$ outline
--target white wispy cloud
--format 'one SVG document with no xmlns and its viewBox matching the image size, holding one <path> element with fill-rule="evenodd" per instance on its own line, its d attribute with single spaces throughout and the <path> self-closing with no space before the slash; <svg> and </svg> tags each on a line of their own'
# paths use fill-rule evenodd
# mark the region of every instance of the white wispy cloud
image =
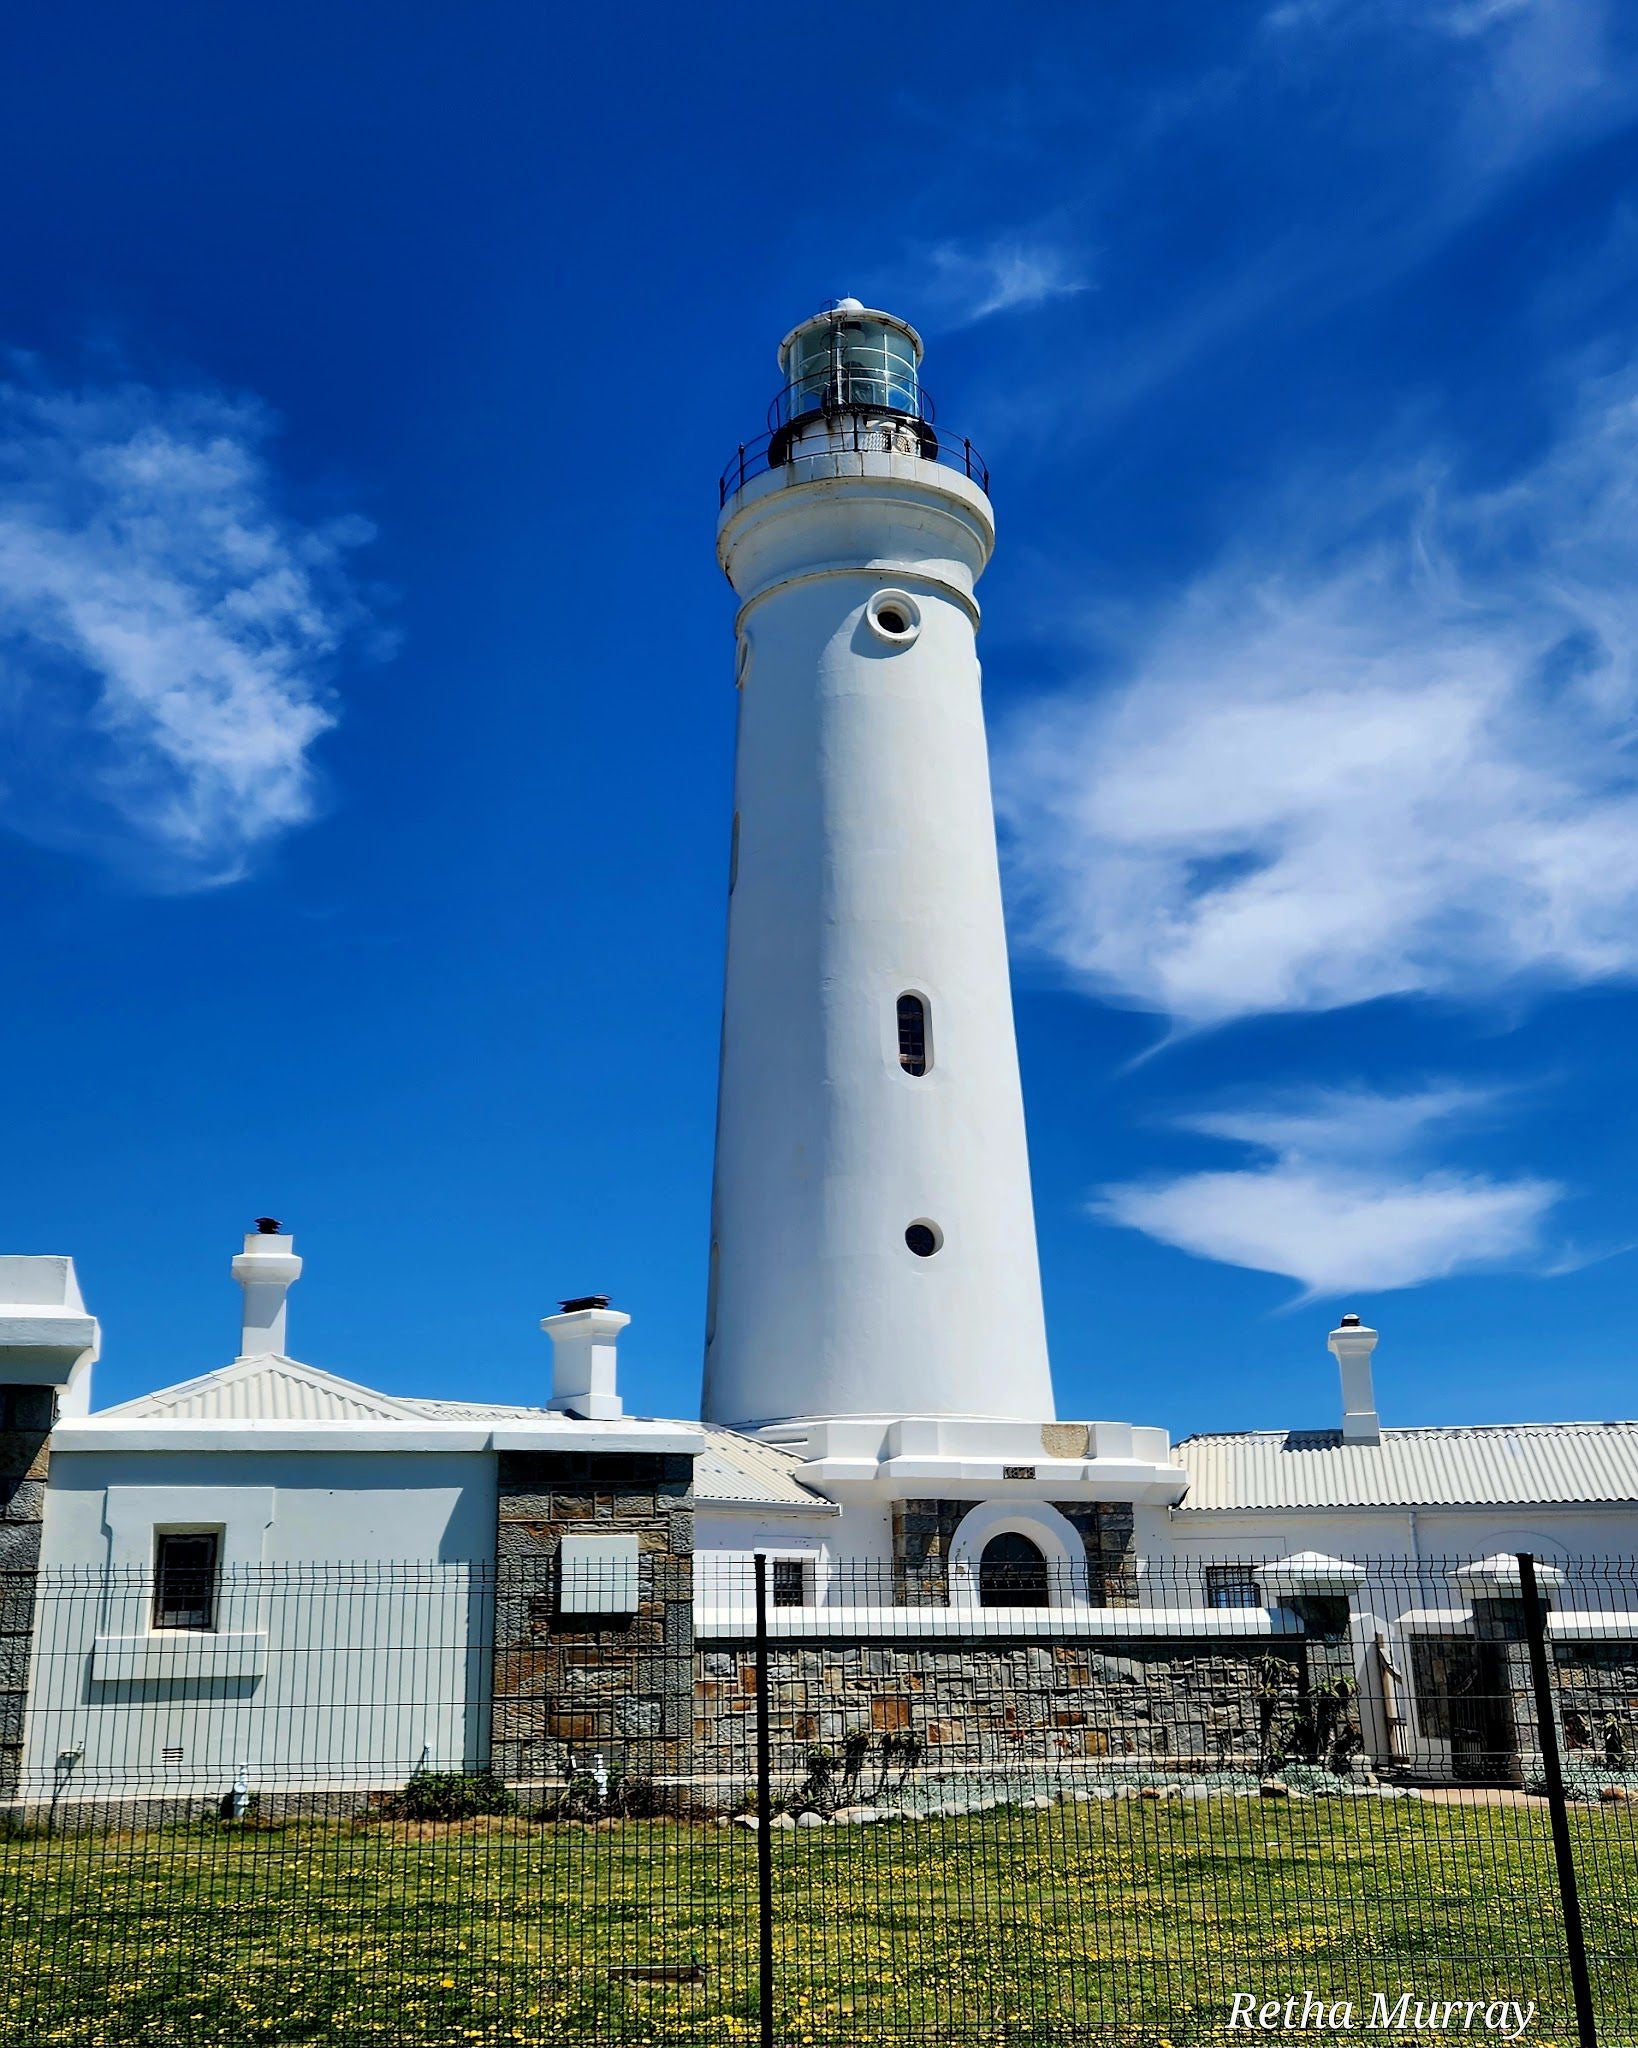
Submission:
<svg viewBox="0 0 1638 2048">
<path fill-rule="evenodd" d="M 1304 82 L 1326 110 L 1324 151 L 1315 159 L 1317 207 L 1294 189 L 1261 233 L 1237 236 L 1222 263 L 1205 256 L 1195 277 L 1178 277 L 1155 319 L 1120 323 L 1121 346 L 1081 388 L 1082 411 L 1094 426 L 1121 413 L 1266 321 L 1309 324 L 1369 296 L 1415 270 L 1545 163 L 1595 146 L 1638 117 L 1638 72 L 1614 31 L 1609 0 L 1279 0 L 1256 21 L 1235 61 L 1199 81 L 1214 102 L 1230 98 L 1270 124 L 1289 119 L 1288 88 Z M 1176 126 L 1193 119 L 1189 94 L 1169 85 L 1157 104 L 1150 147 L 1172 148 Z M 1337 161 L 1353 161 L 1354 174 L 1338 183 Z"/>
<path fill-rule="evenodd" d="M 1278 46 L 1303 46 L 1313 62 L 1331 67 L 1371 43 L 1424 54 L 1435 73 L 1429 80 L 1446 108 L 1442 178 L 1426 200 L 1433 216 L 1462 217 L 1486 196 L 1486 185 L 1565 143 L 1584 146 L 1631 113 L 1636 93 L 1628 62 L 1613 50 L 1611 0 L 1282 0 L 1263 16 L 1262 27 Z"/>
<path fill-rule="evenodd" d="M 1065 243 L 1040 236 L 1001 236 L 984 243 L 939 242 L 927 250 L 921 262 L 927 277 L 924 296 L 946 328 L 971 324 L 1000 313 L 1026 308 L 1088 290 L 1092 283 L 1084 257 Z"/>
<path fill-rule="evenodd" d="M 312 816 L 315 800 L 312 748 L 333 719 L 326 679 L 342 642 L 365 622 L 345 572 L 346 557 L 372 530 L 355 516 L 305 524 L 282 510 L 267 454 L 270 420 L 255 402 L 129 383 L 98 389 L 55 389 L 25 372 L 0 386 L 0 736 L 0 824 L 42 842 L 98 853 L 155 887 L 220 884 L 241 875 L 257 850 Z"/>
<path fill-rule="evenodd" d="M 1318 1011 L 1408 993 L 1467 999 L 1513 985 L 1575 986 L 1638 973 L 1638 374 L 1589 383 L 1557 443 L 1504 489 L 1464 490 L 1434 464 L 1315 483 L 1189 590 L 1121 630 L 1113 657 L 1117 675 L 1034 706 L 1001 735 L 996 771 L 1022 936 L 1091 990 L 1197 1028 L 1256 1013 Z"/>
<path fill-rule="evenodd" d="M 1422 1162 L 1438 1132 L 1489 1109 L 1496 1098 L 1488 1091 L 1447 1085 L 1395 1096 L 1364 1089 L 1332 1089 L 1245 1107 L 1181 1116 L 1178 1127 L 1251 1148 L 1261 1157 L 1241 1168 L 1195 1172 L 1101 1189 L 1093 1213 L 1202 1258 L 1291 1277 L 1301 1285 L 1303 1300 L 1359 1289 L 1381 1291 L 1408 1287 L 1477 1267 L 1542 1262 L 1544 1222 L 1564 1191 L 1557 1183 L 1532 1177 L 1500 1178 L 1452 1171 Z"/>
</svg>

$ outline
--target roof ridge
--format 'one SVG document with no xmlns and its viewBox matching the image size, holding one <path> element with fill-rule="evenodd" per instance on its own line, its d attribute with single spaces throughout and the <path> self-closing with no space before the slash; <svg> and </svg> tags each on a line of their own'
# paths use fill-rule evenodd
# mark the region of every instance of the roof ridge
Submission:
<svg viewBox="0 0 1638 2048">
<path fill-rule="evenodd" d="M 1638 1419 L 1628 1418 L 1554 1420 L 1550 1421 L 1398 1425 L 1384 1425 L 1381 1430 L 1382 1437 L 1515 1433 L 1520 1432 L 1638 1430 Z M 1178 1440 L 1178 1447 L 1193 1442 L 1287 1439 L 1294 1436 L 1332 1437 L 1342 1442 L 1340 1425 L 1303 1425 L 1240 1430 L 1195 1431 Z"/>
</svg>

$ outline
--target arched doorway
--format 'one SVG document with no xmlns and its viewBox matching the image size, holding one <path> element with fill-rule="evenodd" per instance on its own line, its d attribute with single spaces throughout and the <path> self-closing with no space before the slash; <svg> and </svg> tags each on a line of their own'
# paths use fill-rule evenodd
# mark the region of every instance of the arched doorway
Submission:
<svg viewBox="0 0 1638 2048">
<path fill-rule="evenodd" d="M 1043 1552 L 1026 1534 L 1007 1530 L 991 1538 L 982 1551 L 979 1568 L 979 1596 L 981 1606 L 1034 1607 L 1048 1605 L 1048 1568 Z"/>
</svg>

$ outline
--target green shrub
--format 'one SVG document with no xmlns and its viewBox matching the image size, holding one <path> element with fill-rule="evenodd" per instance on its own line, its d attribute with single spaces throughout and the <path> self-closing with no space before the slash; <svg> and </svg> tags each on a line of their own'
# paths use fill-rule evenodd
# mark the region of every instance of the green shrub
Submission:
<svg viewBox="0 0 1638 2048">
<path fill-rule="evenodd" d="M 385 1802 L 383 1809 L 390 1818 L 438 1821 L 462 1820 L 482 1815 L 509 1815 L 518 1812 L 517 1798 L 499 1776 L 491 1771 L 469 1772 L 417 1772 L 402 1789 Z"/>
</svg>

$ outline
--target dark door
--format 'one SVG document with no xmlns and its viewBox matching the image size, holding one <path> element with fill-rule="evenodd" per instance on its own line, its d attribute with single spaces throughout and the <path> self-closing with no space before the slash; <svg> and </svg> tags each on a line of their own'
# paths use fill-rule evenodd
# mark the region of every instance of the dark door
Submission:
<svg viewBox="0 0 1638 2048">
<path fill-rule="evenodd" d="M 1452 1775 L 1470 1782 L 1517 1782 L 1517 1749 L 1504 1644 L 1465 1637 L 1421 1637 L 1414 1642 L 1413 1667 L 1423 1733 L 1450 1741 Z"/>
</svg>

